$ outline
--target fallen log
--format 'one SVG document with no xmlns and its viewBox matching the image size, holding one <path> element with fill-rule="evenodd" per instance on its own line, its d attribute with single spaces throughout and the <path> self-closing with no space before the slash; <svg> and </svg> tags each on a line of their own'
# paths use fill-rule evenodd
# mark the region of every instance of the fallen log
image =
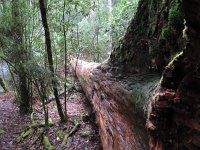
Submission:
<svg viewBox="0 0 200 150">
<path fill-rule="evenodd" d="M 143 111 L 148 98 L 151 88 L 157 83 L 159 78 L 153 74 L 136 74 L 132 76 L 120 77 L 120 80 L 115 76 L 108 71 L 110 67 L 105 64 L 89 63 L 85 62 L 81 60 L 71 59 L 71 63 L 74 69 L 76 69 L 76 74 L 81 84 L 86 95 L 92 104 L 96 115 L 96 119 L 99 126 L 100 134 L 103 148 L 107 150 L 133 150 L 141 150 L 149 149 L 148 142 L 148 136 L 145 125 L 145 112 Z"/>
<path fill-rule="evenodd" d="M 68 89 L 67 90 L 67 95 L 71 95 L 69 94 L 72 93 L 74 91 L 78 91 L 74 85 Z M 46 102 L 45 103 L 46 106 L 48 104 L 55 100 L 55 96 L 49 96 Z M 61 97 L 63 97 L 65 95 L 65 91 L 61 91 L 58 96 Z"/>
</svg>

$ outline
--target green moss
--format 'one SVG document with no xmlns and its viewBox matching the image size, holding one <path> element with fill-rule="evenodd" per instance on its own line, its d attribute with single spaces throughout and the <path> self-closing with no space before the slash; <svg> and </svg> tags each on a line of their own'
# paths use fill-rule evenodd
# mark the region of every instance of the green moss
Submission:
<svg viewBox="0 0 200 150">
<path fill-rule="evenodd" d="M 181 6 L 179 0 L 175 0 L 172 4 L 172 6 L 170 7 L 168 19 L 169 20 L 169 24 L 173 26 L 178 27 L 183 25 L 183 18 L 181 10 Z"/>
<path fill-rule="evenodd" d="M 61 144 L 61 147 L 63 147 L 67 144 L 69 137 L 69 133 L 65 135 L 63 140 Z"/>
<path fill-rule="evenodd" d="M 82 81 L 82 82 L 85 87 L 88 83 L 89 81 L 85 76 Z"/>
<path fill-rule="evenodd" d="M 135 83 L 131 86 L 132 92 L 133 103 L 135 104 L 136 109 L 141 115 L 145 116 L 147 110 L 146 106 L 147 108 L 147 102 L 149 95 L 150 91 L 159 83 L 159 77 L 155 76 L 154 77 L 148 76 L 144 76 L 143 78 L 141 74 L 141 77 L 137 77 L 137 80 L 141 81 L 139 82 L 134 81 Z"/>
<path fill-rule="evenodd" d="M 150 16 L 153 17 L 149 20 L 152 20 L 150 22 L 149 31 L 149 35 L 153 35 L 156 29 L 157 23 L 157 17 Z"/>
<path fill-rule="evenodd" d="M 169 28 L 169 26 L 167 27 L 162 28 L 161 35 L 161 39 L 163 39 L 167 41 L 172 44 L 173 43 L 178 39 L 175 38 L 176 30 L 170 26 Z"/>
<path fill-rule="evenodd" d="M 32 136 L 35 130 L 32 128 L 30 128 L 30 129 L 25 132 L 25 131 L 21 133 L 21 134 L 17 139 L 17 143 L 19 143 L 23 141 L 25 139 Z"/>
<path fill-rule="evenodd" d="M 51 144 L 47 136 L 44 136 L 43 139 L 43 143 L 46 150 L 55 150 L 55 147 L 51 145 Z"/>
<path fill-rule="evenodd" d="M 161 37 L 166 40 L 170 39 L 171 35 L 171 33 L 169 29 L 169 28 L 166 27 L 162 29 L 161 33 Z"/>
<path fill-rule="evenodd" d="M 4 130 L 0 128 L 0 135 L 1 135 L 6 132 Z"/>
<path fill-rule="evenodd" d="M 64 131 L 60 130 L 56 132 L 57 137 L 61 138 L 62 136 L 63 138 L 63 132 Z"/>
<path fill-rule="evenodd" d="M 88 137 L 93 134 L 91 131 L 84 131 L 80 133 L 80 136 L 84 138 Z"/>
<path fill-rule="evenodd" d="M 118 61 L 121 65 L 123 61 L 123 56 L 121 54 L 118 59 Z"/>
</svg>

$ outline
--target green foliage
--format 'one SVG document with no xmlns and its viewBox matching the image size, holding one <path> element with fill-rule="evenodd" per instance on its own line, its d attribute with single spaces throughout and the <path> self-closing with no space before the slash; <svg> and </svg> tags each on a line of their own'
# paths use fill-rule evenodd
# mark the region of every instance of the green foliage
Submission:
<svg viewBox="0 0 200 150">
<path fill-rule="evenodd" d="M 121 0 L 118 2 L 113 2 L 112 11 L 113 12 L 109 12 L 108 4 L 108 0 L 74 0 L 76 1 L 69 0 L 65 0 L 66 6 L 64 11 L 65 17 L 65 21 L 63 21 L 63 13 L 64 5 L 63 1 L 49 0 L 47 4 L 48 12 L 48 19 L 51 32 L 52 36 L 52 45 L 54 54 L 54 61 L 56 61 L 56 66 L 63 62 L 64 44 L 63 30 L 62 26 L 64 25 L 66 29 L 67 37 L 67 49 L 68 53 L 77 57 L 77 53 L 80 53 L 79 56 L 84 59 L 95 61 L 102 61 L 107 57 L 113 46 L 123 34 L 127 26 L 130 19 L 133 15 L 136 9 L 138 0 L 131 1 Z M 19 20 L 23 23 L 23 44 L 26 49 L 28 54 L 32 57 L 31 59 L 41 65 L 45 64 L 44 42 L 42 29 L 41 24 L 38 2 L 32 0 L 28 1 L 24 0 L 19 0 L 20 5 L 23 6 L 20 11 L 25 15 Z M 6 9 L 4 9 L 4 15 L 0 15 L 2 21 L 0 27 L 0 41 L 4 41 L 3 42 L 5 46 L 3 50 L 8 57 L 13 61 L 17 55 L 19 51 L 14 51 L 9 46 L 13 37 L 8 38 L 5 34 L 5 28 L 8 33 L 12 28 L 13 21 L 12 19 L 11 0 L 6 3 Z"/>
<path fill-rule="evenodd" d="M 27 61 L 25 66 L 24 64 L 25 71 L 28 76 L 32 78 L 36 81 L 42 81 L 46 84 L 50 85 L 53 78 L 51 74 L 52 74 L 48 69 L 34 61 L 35 60 L 29 60 L 31 61 Z"/>
<path fill-rule="evenodd" d="M 4 130 L 0 128 L 0 135 L 4 134 L 6 132 Z"/>
<path fill-rule="evenodd" d="M 120 2 L 113 8 L 112 15 L 112 20 L 111 25 L 112 31 L 113 41 L 112 41 L 114 46 L 117 46 L 119 40 L 122 35 L 123 37 L 123 35 L 125 31 L 128 26 L 130 20 L 133 16 L 136 11 L 138 4 L 138 0 L 131 0 L 133 1 L 127 0 L 120 0 Z"/>
<path fill-rule="evenodd" d="M 180 2 L 179 0 L 175 0 L 175 2 L 174 0 L 171 7 L 170 7 L 168 19 L 169 20 L 169 24 L 173 26 L 178 27 L 183 25 L 183 17 L 182 15 Z"/>
<path fill-rule="evenodd" d="M 67 0 L 63 1 L 53 0 L 46 1 L 47 11 L 47 18 L 51 34 L 52 47 L 54 66 L 55 70 L 62 65 L 65 58 L 64 54 L 65 42 L 67 47 L 67 56 L 72 55 L 86 60 L 100 62 L 107 58 L 110 52 L 124 32 L 130 19 L 134 14 L 137 6 L 138 0 L 131 0 L 109 1 L 114 4 L 108 4 L 109 0 Z M 31 97 L 30 93 L 34 93 L 31 89 L 37 89 L 37 93 L 44 102 L 52 92 L 53 86 L 52 81 L 56 81 L 58 77 L 50 72 L 47 68 L 49 68 L 45 48 L 44 30 L 42 26 L 40 10 L 39 9 L 39 2 L 34 0 L 4 0 L 0 5 L 0 18 L 1 22 L 0 27 L 0 54 L 7 62 L 13 73 L 13 83 L 15 83 L 19 98 L 24 99 L 19 101 L 23 107 L 30 107 L 29 100 Z M 83 82 L 87 84 L 87 79 Z M 66 33 L 66 38 L 65 40 L 64 33 Z"/>
<path fill-rule="evenodd" d="M 63 138 L 63 134 L 64 134 L 62 130 L 60 130 L 56 132 L 57 137 L 61 138 L 62 136 Z"/>
</svg>

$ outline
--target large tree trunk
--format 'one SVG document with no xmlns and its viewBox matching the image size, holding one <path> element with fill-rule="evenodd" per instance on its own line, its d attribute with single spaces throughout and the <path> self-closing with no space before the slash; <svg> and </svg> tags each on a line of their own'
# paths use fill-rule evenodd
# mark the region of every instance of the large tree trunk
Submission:
<svg viewBox="0 0 200 150">
<path fill-rule="evenodd" d="M 147 131 L 145 127 L 145 123 L 143 107 L 148 95 L 144 92 L 148 92 L 157 81 L 158 83 L 158 77 L 154 74 L 139 74 L 135 75 L 136 77 L 131 76 L 127 76 L 119 81 L 118 77 L 108 72 L 111 67 L 106 64 L 99 64 L 89 63 L 79 60 L 76 63 L 76 59 L 72 59 L 71 63 L 76 70 L 76 74 L 86 94 L 93 106 L 100 129 L 101 141 L 105 150 L 118 149 L 123 150 L 125 149 L 130 150 L 134 149 L 135 150 L 144 150 L 149 148 L 148 143 L 148 136 Z M 136 104 L 138 97 L 141 101 Z M 132 84 L 133 81 L 137 85 Z M 137 110 L 141 110 L 140 114 Z M 132 88 L 130 89 L 130 85 Z"/>
<path fill-rule="evenodd" d="M 56 78 L 54 74 L 53 58 L 52 53 L 51 46 L 51 42 L 50 33 L 47 20 L 46 9 L 44 0 L 39 0 L 40 6 L 41 16 L 44 29 L 45 33 L 45 40 L 47 55 L 49 66 L 49 70 L 51 71 L 52 75 L 53 78 Z M 55 79 L 52 80 L 53 89 L 56 102 L 59 115 L 62 122 L 66 121 L 65 120 L 64 113 L 63 115 L 62 107 L 60 102 L 59 97 L 57 86 L 57 80 Z"/>
<path fill-rule="evenodd" d="M 200 62 L 200 40 L 199 36 L 200 30 L 199 28 L 200 24 L 200 1 L 196 0 L 183 0 L 183 8 L 185 15 L 187 30 L 186 29 L 187 38 L 187 42 L 186 49 L 181 53 L 169 64 L 165 68 L 160 86 L 154 90 L 154 97 L 152 97 L 149 105 L 148 116 L 148 127 L 150 135 L 150 143 L 151 149 L 168 149 L 195 150 L 200 149 L 200 84 L 200 80 L 199 76 L 200 72 L 199 68 Z"/>
<path fill-rule="evenodd" d="M 151 149 L 200 149 L 200 143 L 199 107 L 200 103 L 199 59 L 200 55 L 199 46 L 199 40 L 200 2 L 196 0 L 183 0 L 183 2 L 179 0 L 168 0 L 164 1 L 150 0 L 140 0 L 138 10 L 130 24 L 125 35 L 121 40 L 118 47 L 113 50 L 108 62 L 101 64 L 87 63 L 79 60 L 76 67 L 75 59 L 71 61 L 74 66 L 77 75 L 84 89 L 94 108 L 99 126 L 102 142 L 104 149 L 148 149 L 147 142 L 148 141 L 144 120 L 147 114 L 147 127 L 149 132 L 150 138 L 149 144 Z M 183 16 L 185 15 L 187 30 L 183 30 L 185 26 Z M 148 113 L 146 113 L 146 106 L 148 102 Z M 155 72 L 159 72 L 158 76 Z M 160 74 L 164 71 L 163 75 Z"/>
</svg>

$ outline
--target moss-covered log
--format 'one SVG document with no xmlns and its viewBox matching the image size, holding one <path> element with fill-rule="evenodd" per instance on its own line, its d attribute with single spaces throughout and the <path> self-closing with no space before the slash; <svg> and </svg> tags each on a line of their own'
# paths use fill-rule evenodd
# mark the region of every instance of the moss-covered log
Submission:
<svg viewBox="0 0 200 150">
<path fill-rule="evenodd" d="M 140 75 L 138 74 L 136 78 L 132 76 L 121 79 L 121 82 L 119 82 L 118 78 L 109 73 L 106 73 L 108 68 L 102 64 L 102 65 L 92 63 L 88 63 L 80 60 L 78 60 L 76 67 L 76 59 L 72 59 L 71 63 L 76 69 L 76 74 L 87 96 L 90 100 L 93 106 L 98 124 L 100 128 L 100 132 L 102 144 L 104 149 L 114 150 L 118 149 L 122 150 L 127 149 L 143 150 L 148 149 L 148 136 L 147 132 L 145 128 L 145 120 L 142 116 L 144 115 L 143 104 L 145 104 L 146 94 L 158 80 L 158 78 L 151 74 Z M 141 110 L 141 114 L 137 113 L 136 109 Z M 134 79 L 135 84 L 131 85 L 133 82 Z M 142 101 L 138 101 L 139 97 Z M 149 83 L 147 86 L 145 82 Z M 127 88 L 131 86 L 133 88 Z"/>
<path fill-rule="evenodd" d="M 137 12 L 131 22 L 124 37 L 120 41 L 118 47 L 113 50 L 108 62 L 102 64 L 86 63 L 78 60 L 76 72 L 79 79 L 88 97 L 91 101 L 94 107 L 100 128 L 100 133 L 102 137 L 102 141 L 104 149 L 143 149 L 147 148 L 146 143 L 148 140 L 146 136 L 144 120 L 145 116 L 142 110 L 148 104 L 147 126 L 150 137 L 150 149 L 154 150 L 171 149 L 178 149 L 191 150 L 200 148 L 200 127 L 199 123 L 200 119 L 199 115 L 200 97 L 200 79 L 199 77 L 200 71 L 199 67 L 200 63 L 200 40 L 199 36 L 200 32 L 200 2 L 196 0 L 140 0 Z M 155 72 L 160 73 L 160 83 L 158 75 Z M 75 60 L 71 61 L 75 64 Z M 149 104 L 146 100 L 149 99 Z"/>
</svg>

